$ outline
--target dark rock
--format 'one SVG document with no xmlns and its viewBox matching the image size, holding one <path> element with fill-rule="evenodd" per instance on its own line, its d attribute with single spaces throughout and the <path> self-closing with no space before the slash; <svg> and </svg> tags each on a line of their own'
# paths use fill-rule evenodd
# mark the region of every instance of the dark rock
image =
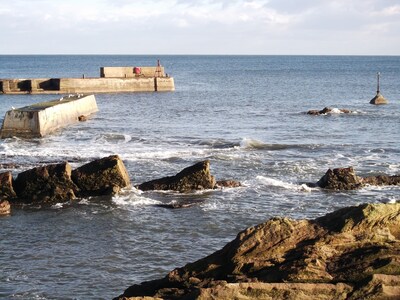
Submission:
<svg viewBox="0 0 400 300">
<path fill-rule="evenodd" d="M 59 202 L 64 202 L 75 198 L 75 194 L 78 190 L 77 186 L 71 181 L 71 166 L 66 162 L 63 163 L 50 165 L 42 167 L 37 167 L 23 172 L 18 175 L 13 185 L 18 198 L 15 202 L 52 204 Z"/>
<path fill-rule="evenodd" d="M 199 203 L 204 203 L 204 201 L 197 201 L 195 202 L 177 202 L 165 203 L 157 204 L 154 206 L 170 209 L 176 209 L 187 208 L 195 206 L 201 204 Z"/>
<path fill-rule="evenodd" d="M 241 183 L 237 181 L 231 180 L 217 180 L 216 183 L 215 188 L 233 188 L 240 187 L 241 185 Z"/>
<path fill-rule="evenodd" d="M 348 109 L 339 109 L 335 108 L 325 107 L 324 109 L 320 110 L 309 110 L 307 113 L 307 114 L 312 115 L 324 115 L 332 113 L 343 113 L 347 114 L 352 113 L 352 111 Z"/>
<path fill-rule="evenodd" d="M 13 178 L 11 172 L 7 171 L 9 172 L 0 173 L 0 200 L 3 199 L 12 199 L 16 197 L 16 194 L 13 188 Z"/>
<path fill-rule="evenodd" d="M 213 189 L 215 185 L 215 179 L 210 173 L 210 164 L 208 160 L 207 160 L 195 164 L 195 165 L 186 168 L 174 176 L 170 176 L 146 182 L 141 184 L 137 186 L 137 188 L 144 191 L 153 190 L 170 190 L 182 192 L 188 192 L 194 190 Z"/>
<path fill-rule="evenodd" d="M 370 104 L 378 105 L 387 104 L 388 104 L 388 101 L 378 92 L 376 96 L 372 99 L 370 100 Z"/>
<path fill-rule="evenodd" d="M 79 117 L 78 115 L 78 121 L 82 122 L 87 121 L 88 117 L 84 115 L 80 115 Z"/>
<path fill-rule="evenodd" d="M 96 160 L 82 166 L 72 171 L 72 179 L 79 188 L 80 190 L 79 196 L 89 196 L 108 195 L 118 193 L 120 189 L 130 185 L 130 181 L 128 173 L 122 161 L 117 154 Z"/>
<path fill-rule="evenodd" d="M 319 187 L 328 189 L 337 190 L 348 190 L 357 189 L 362 187 L 362 180 L 360 177 L 356 176 L 354 171 L 352 167 L 344 168 L 329 169 L 321 179 L 316 183 Z"/>
<path fill-rule="evenodd" d="M 364 177 L 362 182 L 364 183 L 362 184 L 376 185 L 374 186 L 391 185 L 400 185 L 400 175 L 389 176 L 387 175 L 377 175 L 379 176 L 374 176 Z"/>
<path fill-rule="evenodd" d="M 400 203 L 394 204 L 367 204 L 342 209 L 313 220 L 293 220 L 286 218 L 274 218 L 264 223 L 247 229 L 238 234 L 236 238 L 220 250 L 204 258 L 172 271 L 164 278 L 131 286 L 120 296 L 115 298 L 147 296 L 165 299 L 347 299 L 400 299 Z"/>
<path fill-rule="evenodd" d="M 9 201 L 5 200 L 1 200 L 0 198 L 0 216 L 3 215 L 9 215 L 11 212 L 11 207 Z"/>
</svg>

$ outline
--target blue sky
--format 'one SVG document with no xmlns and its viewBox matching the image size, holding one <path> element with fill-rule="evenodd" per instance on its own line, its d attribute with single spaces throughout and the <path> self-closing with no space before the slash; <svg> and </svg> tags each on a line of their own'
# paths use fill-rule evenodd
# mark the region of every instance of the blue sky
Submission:
<svg viewBox="0 0 400 300">
<path fill-rule="evenodd" d="M 400 55 L 400 0 L 228 0 L 165 0 L 161 1 L 149 0 L 140 1 L 124 0 L 0 0 L 0 54 L 267 54 L 350 55 Z"/>
</svg>

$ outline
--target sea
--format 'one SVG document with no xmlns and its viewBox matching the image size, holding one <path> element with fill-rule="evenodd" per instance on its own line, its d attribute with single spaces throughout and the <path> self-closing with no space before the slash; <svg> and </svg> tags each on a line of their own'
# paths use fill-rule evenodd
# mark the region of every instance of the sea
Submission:
<svg viewBox="0 0 400 300">
<path fill-rule="evenodd" d="M 67 161 L 75 168 L 99 158 L 118 154 L 126 166 L 133 186 L 149 180 L 172 175 L 200 161 L 209 160 L 212 175 L 218 180 L 229 179 L 240 181 L 241 187 L 183 193 L 154 191 L 144 192 L 129 187 L 116 196 L 86 198 L 58 204 L 51 207 L 29 206 L 13 209 L 11 215 L 0 217 L 0 299 L 112 299 L 134 284 L 163 277 L 170 271 L 206 256 L 221 248 L 242 230 L 277 216 L 299 219 L 313 219 L 343 207 L 368 203 L 392 203 L 400 200 L 400 186 L 370 186 L 354 191 L 331 191 L 308 187 L 304 183 L 318 181 L 329 168 L 354 167 L 357 175 L 364 176 L 383 174 L 394 175 L 400 173 L 400 56 L 283 56 L 65 55 L 1 55 L 0 60 L 0 78 L 19 78 L 98 77 L 102 66 L 156 66 L 158 58 L 170 76 L 174 77 L 176 90 L 171 92 L 115 93 L 95 95 L 99 110 L 86 121 L 63 128 L 45 137 L 32 139 L 10 138 L 0 140 L 0 172 L 11 171 L 14 176 L 30 168 Z M 57 99 L 62 95 L 0 95 L 0 123 L 10 107 L 21 107 L 38 102 Z M 351 109 L 352 114 L 336 113 L 318 116 L 307 115 L 307 111 L 326 107 Z M 377 106 L 369 104 L 377 89 L 377 72 L 380 72 L 380 91 L 390 104 Z M 190 203 L 189 208 L 167 209 L 159 204 Z"/>
</svg>

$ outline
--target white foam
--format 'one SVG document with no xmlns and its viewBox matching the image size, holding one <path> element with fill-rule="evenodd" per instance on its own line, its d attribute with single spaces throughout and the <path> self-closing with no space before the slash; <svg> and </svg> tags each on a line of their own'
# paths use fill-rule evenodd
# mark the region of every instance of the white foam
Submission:
<svg viewBox="0 0 400 300">
<path fill-rule="evenodd" d="M 240 143 L 240 147 L 246 149 L 256 148 L 260 148 L 266 145 L 262 142 L 258 140 L 249 138 L 243 138 L 241 142 Z"/>
<path fill-rule="evenodd" d="M 270 186 L 279 187 L 290 190 L 306 192 L 311 192 L 312 188 L 309 187 L 305 184 L 300 185 L 287 182 L 286 182 L 272 178 L 263 176 L 257 176 L 256 179 L 262 184 L 266 186 Z"/>
</svg>

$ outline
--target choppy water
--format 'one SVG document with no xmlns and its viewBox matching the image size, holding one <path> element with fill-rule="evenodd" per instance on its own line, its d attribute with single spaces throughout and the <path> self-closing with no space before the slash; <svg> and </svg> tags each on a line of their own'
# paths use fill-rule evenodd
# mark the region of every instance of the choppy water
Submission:
<svg viewBox="0 0 400 300">
<path fill-rule="evenodd" d="M 168 271 L 209 254 L 220 248 L 241 230 L 278 215 L 296 218 L 314 218 L 341 207 L 367 202 L 386 202 L 400 200 L 400 187 L 371 187 L 357 191 L 333 192 L 303 188 L 300 182 L 316 182 L 328 168 L 354 166 L 359 175 L 385 173 L 400 174 L 400 144 L 399 140 L 400 118 L 400 57 L 243 56 L 0 56 L 0 78 L 99 76 L 99 66 L 154 65 L 158 57 L 175 80 L 176 91 L 165 93 L 111 94 L 95 95 L 100 111 L 88 121 L 71 126 L 42 139 L 26 140 L 14 138 L 0 141 L 0 171 L 10 170 L 15 174 L 35 166 L 67 160 L 75 167 L 97 158 L 117 153 L 122 157 L 134 184 L 173 174 L 200 160 L 210 159 L 212 173 L 219 179 L 237 179 L 245 185 L 240 188 L 184 194 L 149 192 L 143 193 L 128 189 L 116 197 L 85 199 L 44 209 L 30 208 L 14 210 L 11 216 L 0 218 L 0 298 L 15 299 L 111 299 L 132 284 L 164 276 Z M 0 121 L 8 109 L 58 97 L 53 95 L 0 95 Z M 355 113 L 323 116 L 309 116 L 304 113 L 310 109 L 321 109 L 326 106 L 352 109 Z M 370 106 L 369 101 L 376 93 L 376 71 L 381 71 L 381 92 L 391 103 L 384 106 Z M 198 205 L 186 209 L 170 210 L 154 205 L 172 201 L 199 201 Z"/>
</svg>

